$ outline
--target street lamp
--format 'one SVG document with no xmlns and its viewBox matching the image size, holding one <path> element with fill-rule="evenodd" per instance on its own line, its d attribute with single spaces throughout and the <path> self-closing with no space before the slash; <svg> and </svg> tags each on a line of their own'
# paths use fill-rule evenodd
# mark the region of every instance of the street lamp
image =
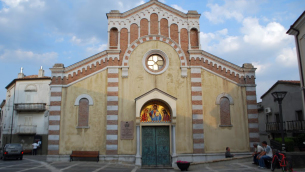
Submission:
<svg viewBox="0 0 305 172">
<path fill-rule="evenodd" d="M 287 93 L 286 91 L 278 91 L 280 92 L 275 92 L 271 93 L 274 98 L 274 101 L 277 101 L 279 105 L 279 109 L 280 121 L 280 126 L 282 141 L 282 151 L 285 151 L 285 147 L 284 134 L 284 128 L 283 128 L 284 126 L 282 112 L 282 101 Z"/>
</svg>

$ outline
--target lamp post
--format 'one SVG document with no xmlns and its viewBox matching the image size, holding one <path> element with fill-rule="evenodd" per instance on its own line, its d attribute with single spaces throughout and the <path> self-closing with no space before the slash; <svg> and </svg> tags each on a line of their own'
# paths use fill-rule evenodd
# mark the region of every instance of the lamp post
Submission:
<svg viewBox="0 0 305 172">
<path fill-rule="evenodd" d="M 278 91 L 280 92 L 275 92 L 271 93 L 274 98 L 274 101 L 277 101 L 279 105 L 279 109 L 280 121 L 280 128 L 282 140 L 282 151 L 285 151 L 285 147 L 284 134 L 284 126 L 282 112 L 282 101 L 287 93 L 286 91 Z"/>
</svg>

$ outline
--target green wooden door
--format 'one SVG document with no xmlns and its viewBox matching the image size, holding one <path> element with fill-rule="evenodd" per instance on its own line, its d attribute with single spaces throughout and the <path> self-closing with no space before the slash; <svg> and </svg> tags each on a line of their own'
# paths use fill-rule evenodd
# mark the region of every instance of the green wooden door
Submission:
<svg viewBox="0 0 305 172">
<path fill-rule="evenodd" d="M 142 127 L 142 165 L 145 166 L 170 166 L 170 148 L 169 131 L 169 127 Z"/>
</svg>

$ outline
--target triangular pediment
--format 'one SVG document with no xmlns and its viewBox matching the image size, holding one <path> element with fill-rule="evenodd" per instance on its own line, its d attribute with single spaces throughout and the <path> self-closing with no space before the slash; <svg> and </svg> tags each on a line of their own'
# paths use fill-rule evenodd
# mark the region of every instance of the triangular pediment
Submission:
<svg viewBox="0 0 305 172">
<path fill-rule="evenodd" d="M 158 11 L 161 10 L 159 9 L 165 10 L 178 16 L 182 18 L 193 17 L 198 17 L 199 19 L 200 15 L 197 11 L 189 11 L 187 14 L 172 7 L 160 2 L 157 0 L 150 0 L 149 2 L 145 3 L 134 8 L 125 12 L 121 13 L 117 10 L 113 10 L 109 12 L 111 13 L 107 13 L 107 17 L 113 17 L 118 18 L 116 17 L 124 18 L 139 12 L 152 7 L 155 8 L 159 8 Z"/>
<path fill-rule="evenodd" d="M 136 98 L 135 97 L 135 101 L 136 101 L 142 98 L 147 96 L 151 96 L 152 94 L 152 97 L 158 98 L 158 94 L 161 94 L 165 96 L 174 100 L 177 100 L 177 98 L 157 88 L 155 88 L 147 92 Z"/>
<path fill-rule="evenodd" d="M 172 112 L 172 117 L 175 118 L 176 116 L 176 104 L 177 98 L 157 88 L 155 88 L 147 92 L 136 98 L 135 97 L 136 109 L 136 116 L 139 117 L 140 117 L 141 108 L 148 102 L 152 100 L 160 100 L 166 103 L 171 110 Z"/>
<path fill-rule="evenodd" d="M 160 2 L 157 0 L 150 0 L 150 1 L 134 8 L 123 13 L 122 12 L 122 16 L 127 16 L 136 12 L 140 11 L 153 5 L 156 5 L 162 8 L 175 13 L 181 16 L 182 17 L 186 17 L 188 16 L 184 13 L 176 9 L 165 4 Z"/>
</svg>

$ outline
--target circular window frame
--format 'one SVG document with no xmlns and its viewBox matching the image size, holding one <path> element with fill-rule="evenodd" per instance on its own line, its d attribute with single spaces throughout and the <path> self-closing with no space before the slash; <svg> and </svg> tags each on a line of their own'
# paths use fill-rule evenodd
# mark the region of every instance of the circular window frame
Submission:
<svg viewBox="0 0 305 172">
<path fill-rule="evenodd" d="M 163 51 L 154 49 L 155 50 L 151 50 L 147 52 L 146 52 L 142 60 L 142 64 L 144 68 L 148 73 L 156 75 L 161 74 L 166 71 L 169 65 L 169 61 L 168 57 Z M 158 70 L 153 70 L 149 68 L 147 62 L 149 57 L 153 55 L 157 55 L 161 56 L 162 59 L 163 57 L 163 62 L 164 64 L 162 68 Z"/>
</svg>

